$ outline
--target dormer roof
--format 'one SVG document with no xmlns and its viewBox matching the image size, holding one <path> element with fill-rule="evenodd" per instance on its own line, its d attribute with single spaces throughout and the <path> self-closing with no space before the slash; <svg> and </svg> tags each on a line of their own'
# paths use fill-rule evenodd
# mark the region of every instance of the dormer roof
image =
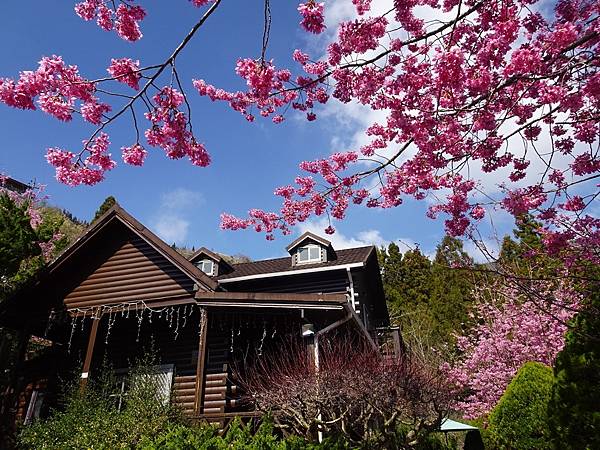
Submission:
<svg viewBox="0 0 600 450">
<path fill-rule="evenodd" d="M 188 259 L 193 265 L 203 260 L 208 259 L 213 261 L 217 267 L 217 268 L 212 275 L 214 276 L 223 274 L 228 273 L 233 270 L 230 264 L 220 255 L 204 247 L 202 247 L 195 252 Z"/>
<path fill-rule="evenodd" d="M 220 263 L 226 261 L 219 254 L 215 253 L 204 247 L 202 247 L 199 249 L 188 258 L 189 261 L 193 263 L 199 260 L 207 258 L 211 259 L 215 262 Z"/>
</svg>

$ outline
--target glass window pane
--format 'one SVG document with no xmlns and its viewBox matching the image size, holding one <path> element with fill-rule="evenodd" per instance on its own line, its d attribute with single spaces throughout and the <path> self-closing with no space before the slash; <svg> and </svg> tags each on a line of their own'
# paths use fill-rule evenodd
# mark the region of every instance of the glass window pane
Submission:
<svg viewBox="0 0 600 450">
<path fill-rule="evenodd" d="M 209 260 L 202 260 L 198 265 L 198 266 L 201 270 L 207 274 L 211 275 L 213 272 L 213 262 Z"/>
<path fill-rule="evenodd" d="M 299 248 L 298 253 L 299 261 L 307 261 L 309 256 L 308 252 L 308 248 L 304 247 L 300 247 L 302 248 Z"/>
<path fill-rule="evenodd" d="M 312 260 L 319 260 L 320 258 L 320 248 L 316 247 L 311 247 L 309 250 L 309 259 Z"/>
</svg>

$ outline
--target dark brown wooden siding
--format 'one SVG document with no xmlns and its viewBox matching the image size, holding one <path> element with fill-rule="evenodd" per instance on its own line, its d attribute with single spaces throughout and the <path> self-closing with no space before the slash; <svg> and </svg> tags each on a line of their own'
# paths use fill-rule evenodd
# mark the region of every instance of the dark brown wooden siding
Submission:
<svg viewBox="0 0 600 450">
<path fill-rule="evenodd" d="M 70 292 L 66 296 L 64 301 L 67 308 L 87 307 L 126 301 L 145 300 L 152 300 L 170 297 L 193 295 L 193 281 L 143 240 L 138 238 L 132 237 L 119 247 Z"/>
<path fill-rule="evenodd" d="M 349 284 L 348 277 L 345 269 L 336 270 L 303 274 L 292 274 L 288 276 L 283 276 L 268 278 L 268 277 L 250 280 L 244 280 L 235 282 L 223 283 L 223 286 L 232 292 L 260 292 L 283 293 L 346 293 Z"/>
</svg>

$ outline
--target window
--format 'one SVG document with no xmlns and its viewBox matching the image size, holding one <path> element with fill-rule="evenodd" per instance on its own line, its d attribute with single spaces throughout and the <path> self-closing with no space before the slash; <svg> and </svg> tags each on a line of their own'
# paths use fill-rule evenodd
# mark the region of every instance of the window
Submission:
<svg viewBox="0 0 600 450">
<path fill-rule="evenodd" d="M 214 271 L 214 263 L 213 261 L 208 259 L 204 259 L 204 260 L 199 261 L 196 265 L 198 268 L 208 275 L 213 275 Z"/>
<path fill-rule="evenodd" d="M 316 245 L 306 245 L 308 246 L 298 247 L 297 259 L 298 263 L 319 262 L 321 261 L 321 248 Z"/>
<path fill-rule="evenodd" d="M 115 390 L 110 396 L 115 401 L 115 405 L 120 412 L 125 407 L 126 399 L 131 393 L 133 389 L 151 390 L 155 391 L 156 399 L 165 406 L 170 400 L 173 381 L 174 368 L 174 364 L 167 364 L 148 368 L 148 372 L 132 374 L 130 369 L 122 369 L 115 371 Z"/>
</svg>

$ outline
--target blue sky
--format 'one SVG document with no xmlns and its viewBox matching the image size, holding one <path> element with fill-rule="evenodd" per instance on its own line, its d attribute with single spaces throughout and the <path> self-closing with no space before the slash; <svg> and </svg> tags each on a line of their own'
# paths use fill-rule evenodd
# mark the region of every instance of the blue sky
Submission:
<svg viewBox="0 0 600 450">
<path fill-rule="evenodd" d="M 214 161 L 208 168 L 197 168 L 184 161 L 171 161 L 158 149 L 149 148 L 150 154 L 144 167 L 138 168 L 120 164 L 97 186 L 66 187 L 54 180 L 54 169 L 46 163 L 44 156 L 46 147 L 56 146 L 76 150 L 93 129 L 76 118 L 73 123 L 64 124 L 38 111 L 19 111 L 0 105 L 0 130 L 3 138 L 0 171 L 20 180 L 44 184 L 52 203 L 68 210 L 78 217 L 88 221 L 106 196 L 112 195 L 132 214 L 167 241 L 190 246 L 204 246 L 229 254 L 242 253 L 256 259 L 281 256 L 292 237 L 279 237 L 273 242 L 266 241 L 263 235 L 252 231 L 232 232 L 219 230 L 219 214 L 224 211 L 243 216 L 249 208 L 277 209 L 280 203 L 272 194 L 275 187 L 290 183 L 298 173 L 297 166 L 300 161 L 326 155 L 333 151 L 350 149 L 356 142 L 361 125 L 361 112 L 353 109 L 350 113 L 335 105 L 328 106 L 318 121 L 309 123 L 291 113 L 281 125 L 258 119 L 252 125 L 225 104 L 216 104 L 198 96 L 191 86 L 191 78 L 201 78 L 226 89 L 240 89 L 244 86 L 233 70 L 238 57 L 259 57 L 262 29 L 262 9 L 257 1 L 224 0 L 218 10 L 179 57 L 178 70 L 191 101 L 193 126 L 197 138 L 205 143 Z M 0 77 L 17 77 L 20 70 L 35 69 L 41 56 L 58 54 L 69 64 L 77 64 L 83 76 L 93 78 L 105 76 L 111 57 L 128 57 L 141 60 L 142 66 L 163 62 L 203 12 L 184 0 L 142 2 L 150 14 L 142 23 L 144 38 L 134 45 L 79 19 L 74 13 L 72 1 L 44 2 L 37 0 L 22 0 L 18 2 L 2 2 L 0 9 Z M 409 201 L 395 210 L 375 211 L 364 208 L 351 209 L 345 222 L 334 224 L 339 231 L 332 239 L 337 247 L 403 240 L 408 243 L 419 243 L 424 252 L 431 253 L 443 235 L 443 220 L 433 221 L 425 217 L 426 204 Z M 318 54 L 327 36 L 312 40 L 299 30 L 296 1 L 272 2 L 273 22 L 268 56 L 281 66 L 292 65 L 290 55 L 294 48 L 310 49 Z M 135 138 L 130 118 L 123 118 L 109 127 L 113 155 L 117 155 L 121 146 L 130 145 Z M 341 0 L 334 0 L 328 21 L 332 23 L 349 11 Z M 307 229 L 320 232 L 326 225 L 317 220 L 298 227 L 298 233 Z M 498 228 L 510 230 L 510 223 L 506 221 Z"/>
</svg>

